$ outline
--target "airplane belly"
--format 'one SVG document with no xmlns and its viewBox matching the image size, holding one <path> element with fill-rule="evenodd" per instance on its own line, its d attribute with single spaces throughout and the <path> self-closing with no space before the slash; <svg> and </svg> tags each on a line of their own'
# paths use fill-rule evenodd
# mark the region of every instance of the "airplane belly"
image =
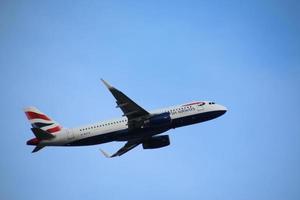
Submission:
<svg viewBox="0 0 300 200">
<path fill-rule="evenodd" d="M 169 125 L 168 127 L 154 128 L 141 128 L 130 130 L 126 133 L 116 135 L 116 137 L 115 141 L 125 141 L 137 139 L 150 137 L 154 135 L 160 134 L 167 131 L 171 128 Z"/>
</svg>

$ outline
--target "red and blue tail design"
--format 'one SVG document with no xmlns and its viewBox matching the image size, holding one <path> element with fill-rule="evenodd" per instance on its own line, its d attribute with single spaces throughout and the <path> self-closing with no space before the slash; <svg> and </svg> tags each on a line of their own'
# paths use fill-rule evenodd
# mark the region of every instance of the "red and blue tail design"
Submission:
<svg viewBox="0 0 300 200">
<path fill-rule="evenodd" d="M 33 128 L 38 128 L 43 130 L 49 133 L 54 134 L 60 131 L 61 131 L 62 127 L 55 121 L 34 107 L 28 107 L 24 109 L 24 111 Z"/>
</svg>

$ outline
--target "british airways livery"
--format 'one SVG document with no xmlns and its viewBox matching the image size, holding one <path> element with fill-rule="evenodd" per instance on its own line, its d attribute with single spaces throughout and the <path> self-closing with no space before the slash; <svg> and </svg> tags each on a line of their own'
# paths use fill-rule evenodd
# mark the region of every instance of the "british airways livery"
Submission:
<svg viewBox="0 0 300 200">
<path fill-rule="evenodd" d="M 24 109 L 26 115 L 32 126 L 31 130 L 36 137 L 27 141 L 27 145 L 34 145 L 35 147 L 32 152 L 36 152 L 47 146 L 78 146 L 93 145 L 117 141 L 122 141 L 126 142 L 124 146 L 111 156 L 102 150 L 100 151 L 107 157 L 113 157 L 120 156 L 141 144 L 144 149 L 153 149 L 168 146 L 170 142 L 168 135 L 159 135 L 169 130 L 180 127 L 202 122 L 216 118 L 224 114 L 227 110 L 224 106 L 208 101 L 198 101 L 151 111 L 147 111 L 132 100 L 123 93 L 102 79 L 101 80 L 116 99 L 117 108 L 120 108 L 124 114 L 121 118 L 114 119 L 75 128 L 64 128 L 58 123 L 34 107 L 29 107 Z"/>
</svg>

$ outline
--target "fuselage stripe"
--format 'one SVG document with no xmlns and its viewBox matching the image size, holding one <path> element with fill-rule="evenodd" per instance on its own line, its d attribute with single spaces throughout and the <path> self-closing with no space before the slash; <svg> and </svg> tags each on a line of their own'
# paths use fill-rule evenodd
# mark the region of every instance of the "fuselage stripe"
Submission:
<svg viewBox="0 0 300 200">
<path fill-rule="evenodd" d="M 195 102 L 191 103 L 183 105 L 181 106 L 190 106 L 200 104 L 204 104 L 204 102 Z"/>
</svg>

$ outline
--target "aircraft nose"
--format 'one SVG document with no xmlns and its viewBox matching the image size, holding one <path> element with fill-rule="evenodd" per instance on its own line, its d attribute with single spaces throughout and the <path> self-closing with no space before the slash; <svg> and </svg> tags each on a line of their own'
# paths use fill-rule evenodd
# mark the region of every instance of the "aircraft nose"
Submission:
<svg viewBox="0 0 300 200">
<path fill-rule="evenodd" d="M 222 110 L 221 113 L 222 111 L 222 115 L 226 113 L 228 111 L 226 110 Z"/>
<path fill-rule="evenodd" d="M 222 114 L 222 115 L 226 113 L 228 109 L 224 106 L 220 105 L 219 106 L 219 110 Z"/>
</svg>

